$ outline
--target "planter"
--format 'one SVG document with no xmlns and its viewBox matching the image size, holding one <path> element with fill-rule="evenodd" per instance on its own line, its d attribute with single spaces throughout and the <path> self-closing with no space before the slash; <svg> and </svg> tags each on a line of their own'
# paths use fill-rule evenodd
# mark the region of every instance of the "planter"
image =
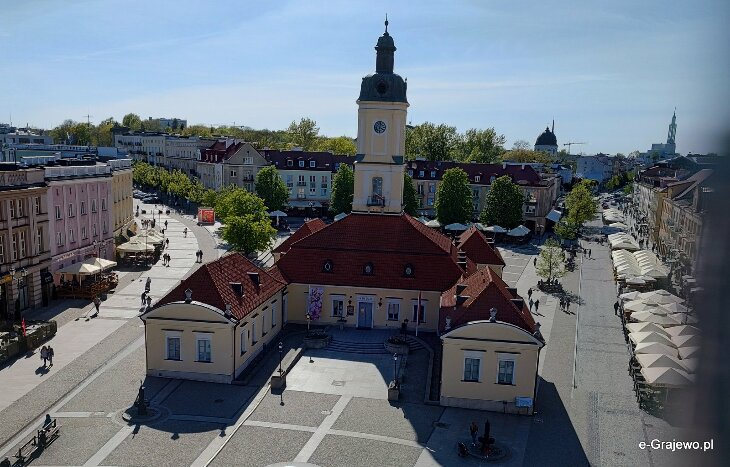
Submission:
<svg viewBox="0 0 730 467">
<path fill-rule="evenodd" d="M 328 344 L 330 339 L 329 335 L 323 334 L 307 336 L 304 337 L 304 348 L 311 348 L 318 349 L 325 348 Z"/>
<path fill-rule="evenodd" d="M 391 343 L 390 341 L 386 340 L 384 345 L 386 350 L 387 351 L 392 354 L 405 355 L 409 354 L 409 348 L 407 343 Z"/>
<path fill-rule="evenodd" d="M 399 385 L 392 381 L 390 382 L 388 389 L 388 400 L 391 401 L 398 401 L 399 399 L 400 390 Z"/>
<path fill-rule="evenodd" d="M 272 389 L 281 389 L 285 387 L 286 385 L 286 372 L 279 374 L 278 373 L 276 374 L 271 377 L 271 381 L 270 384 Z"/>
</svg>

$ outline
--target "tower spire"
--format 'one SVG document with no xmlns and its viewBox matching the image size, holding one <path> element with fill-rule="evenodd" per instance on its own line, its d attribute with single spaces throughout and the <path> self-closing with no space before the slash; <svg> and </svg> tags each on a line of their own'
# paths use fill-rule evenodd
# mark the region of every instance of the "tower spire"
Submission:
<svg viewBox="0 0 730 467">
<path fill-rule="evenodd" d="M 384 21 L 385 27 L 385 34 L 389 33 L 388 32 L 388 30 L 387 30 L 389 22 L 388 21 L 387 14 L 386 12 L 385 19 L 385 23 Z"/>
<path fill-rule="evenodd" d="M 676 143 L 676 131 L 677 127 L 676 122 L 676 106 L 675 108 L 671 123 L 669 126 L 667 138 L 667 144 L 675 145 Z"/>
</svg>

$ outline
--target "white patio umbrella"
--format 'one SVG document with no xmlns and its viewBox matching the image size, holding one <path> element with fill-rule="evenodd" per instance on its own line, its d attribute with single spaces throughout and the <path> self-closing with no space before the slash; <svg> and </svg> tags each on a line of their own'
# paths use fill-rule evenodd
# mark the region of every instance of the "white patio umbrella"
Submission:
<svg viewBox="0 0 730 467">
<path fill-rule="evenodd" d="M 143 232 L 131 238 L 129 242 L 137 241 L 135 242 L 145 243 L 145 242 L 153 246 L 156 244 L 160 244 L 164 242 L 164 239 L 162 238 L 147 232 Z"/>
<path fill-rule="evenodd" d="M 660 304 L 659 306 L 663 309 L 667 311 L 667 313 L 688 313 L 689 309 L 685 306 L 679 303 L 670 303 L 666 304 Z"/>
<path fill-rule="evenodd" d="M 666 329 L 666 333 L 671 336 L 677 336 L 694 335 L 699 334 L 700 330 L 696 327 L 688 325 L 680 325 L 678 326 L 674 326 Z"/>
<path fill-rule="evenodd" d="M 637 300 L 638 299 L 641 292 L 637 291 L 634 291 L 630 292 L 624 293 L 619 296 L 619 298 L 626 302 L 629 301 Z"/>
<path fill-rule="evenodd" d="M 109 260 L 102 258 L 93 258 L 85 261 L 92 261 L 92 265 L 93 264 L 101 268 L 101 270 L 107 270 L 116 266 L 118 264 L 114 261 Z"/>
<path fill-rule="evenodd" d="M 643 368 L 673 368 L 686 371 L 686 368 L 681 361 L 676 357 L 663 354 L 640 354 L 636 355 L 636 359 Z"/>
<path fill-rule="evenodd" d="M 696 367 L 697 369 L 699 359 L 695 358 L 690 358 L 688 359 L 684 359 L 680 360 L 681 364 L 683 365 L 685 369 L 688 373 L 693 374 L 696 372 Z"/>
<path fill-rule="evenodd" d="M 678 353 L 678 349 L 659 343 L 638 343 L 634 349 L 634 354 L 664 354 L 676 357 Z"/>
<path fill-rule="evenodd" d="M 670 335 L 664 328 L 654 323 L 646 322 L 638 322 L 634 323 L 630 323 L 626 325 L 626 329 L 630 332 L 643 332 L 652 331 L 669 337 Z"/>
<path fill-rule="evenodd" d="M 649 385 L 671 388 L 684 387 L 692 384 L 694 378 L 685 371 L 673 368 L 642 368 L 641 372 Z"/>
<path fill-rule="evenodd" d="M 117 250 L 126 253 L 132 253 L 151 252 L 155 250 L 154 244 L 147 244 L 143 242 L 131 240 L 118 246 L 117 245 Z"/>
<path fill-rule="evenodd" d="M 508 230 L 498 225 L 493 225 L 495 226 L 489 226 L 486 228 L 486 232 L 487 231 L 495 233 L 506 233 L 507 231 Z"/>
<path fill-rule="evenodd" d="M 698 320 L 693 314 L 687 313 L 675 313 L 666 315 L 676 320 L 678 324 L 697 324 Z"/>
<path fill-rule="evenodd" d="M 101 271 L 101 267 L 97 266 L 92 263 L 84 262 L 80 262 L 78 263 L 72 264 L 55 272 L 62 274 L 67 274 L 90 275 L 96 274 Z"/>
<path fill-rule="evenodd" d="M 465 225 L 460 223 L 453 223 L 446 226 L 445 229 L 451 231 L 464 231 L 468 229 L 468 226 Z"/>
<path fill-rule="evenodd" d="M 280 210 L 276 210 L 276 211 L 271 212 L 268 214 L 270 218 L 271 217 L 287 217 L 287 214 L 284 212 Z"/>
<path fill-rule="evenodd" d="M 662 309 L 657 305 L 647 303 L 642 300 L 634 300 L 628 302 L 624 304 L 624 310 L 632 312 L 639 312 L 648 311 L 652 313 L 666 315 L 668 312 Z"/>
<path fill-rule="evenodd" d="M 662 289 L 652 291 L 643 293 L 640 297 L 643 301 L 650 302 L 660 304 L 679 303 L 683 303 L 685 299 L 678 297 L 663 289 Z"/>
<path fill-rule="evenodd" d="M 635 344 L 644 343 L 659 343 L 664 344 L 670 347 L 677 347 L 670 338 L 657 332 L 649 331 L 647 332 L 635 332 L 629 333 L 629 337 Z"/>
<path fill-rule="evenodd" d="M 334 221 L 338 221 L 342 219 L 348 215 L 348 214 L 343 212 L 338 214 L 334 217 Z"/>
<path fill-rule="evenodd" d="M 669 326 L 681 324 L 675 319 L 668 316 L 652 313 L 648 311 L 644 311 L 640 312 L 631 314 L 631 319 L 636 321 L 649 322 L 664 326 Z"/>
<path fill-rule="evenodd" d="M 432 228 L 437 228 L 441 227 L 441 225 L 439 221 L 435 219 L 428 221 L 425 225 Z"/>
<path fill-rule="evenodd" d="M 628 229 L 629 227 L 625 224 L 621 222 L 615 222 L 608 225 L 610 227 L 620 229 Z"/>
<path fill-rule="evenodd" d="M 520 225 L 506 233 L 509 236 L 519 237 L 524 236 L 530 233 L 529 229 L 523 225 Z"/>
<path fill-rule="evenodd" d="M 477 223 L 479 222 L 473 224 L 477 229 L 481 231 L 485 231 L 487 230 L 487 226 L 481 223 Z"/>
<path fill-rule="evenodd" d="M 646 285 L 646 281 L 637 277 L 630 277 L 626 279 L 626 284 L 631 285 Z"/>
<path fill-rule="evenodd" d="M 684 347 L 698 347 L 700 344 L 700 339 L 701 339 L 700 335 L 694 334 L 696 335 L 689 335 L 671 336 L 671 340 L 674 345 L 679 348 Z"/>
<path fill-rule="evenodd" d="M 683 360 L 691 358 L 696 357 L 699 351 L 699 347 L 680 347 L 678 350 L 680 356 Z"/>
</svg>

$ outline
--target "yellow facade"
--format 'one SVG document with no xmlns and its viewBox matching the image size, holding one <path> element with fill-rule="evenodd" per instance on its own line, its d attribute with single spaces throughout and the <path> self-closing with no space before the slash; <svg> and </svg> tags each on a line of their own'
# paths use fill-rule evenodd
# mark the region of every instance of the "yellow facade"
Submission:
<svg viewBox="0 0 730 467">
<path fill-rule="evenodd" d="M 442 336 L 443 350 L 441 385 L 441 405 L 514 413 L 533 414 L 534 407 L 517 407 L 517 398 L 528 398 L 534 402 L 540 350 L 544 344 L 536 338 L 517 326 L 502 322 L 474 321 L 453 330 Z M 500 361 L 508 362 L 506 368 L 502 367 L 502 378 L 508 379 L 500 381 Z"/>
<path fill-rule="evenodd" d="M 112 194 L 113 200 L 112 211 L 114 226 L 114 236 L 119 235 L 128 226 L 132 223 L 134 210 L 133 187 L 133 173 L 131 167 L 112 171 Z"/>
<path fill-rule="evenodd" d="M 323 287 L 323 303 L 320 318 L 315 324 L 320 325 L 329 324 L 334 325 L 339 324 L 339 313 L 334 302 L 342 301 L 342 307 L 346 327 L 368 327 L 383 329 L 400 329 L 401 323 L 407 318 L 409 330 L 415 330 L 414 309 L 418 301 L 419 291 L 392 289 L 380 289 L 357 287 L 322 285 L 324 286 L 311 285 L 311 287 Z M 308 309 L 310 288 L 310 284 L 291 284 L 287 286 L 288 293 L 286 297 L 286 322 L 306 323 L 306 316 Z M 419 330 L 435 332 L 438 326 L 440 299 L 440 292 L 421 292 L 421 304 L 425 314 L 423 322 L 418 324 Z M 371 309 L 370 319 L 361 315 L 362 304 Z M 389 311 L 395 311 L 395 307 L 390 304 L 398 305 L 398 315 L 389 317 Z M 348 315 L 348 306 L 352 306 L 352 315 Z"/>
<path fill-rule="evenodd" d="M 222 310 L 197 302 L 173 302 L 152 310 L 142 316 L 145 326 L 145 338 L 147 357 L 147 372 L 149 376 L 186 379 L 224 383 L 230 383 L 245 370 L 251 361 L 275 338 L 282 326 L 282 294 L 280 291 L 240 321 L 226 317 Z M 199 342 L 208 339 L 210 361 L 201 361 L 200 345 L 204 350 L 201 356 L 206 357 L 207 346 Z M 171 344 L 170 339 L 179 339 L 179 345 Z"/>
</svg>

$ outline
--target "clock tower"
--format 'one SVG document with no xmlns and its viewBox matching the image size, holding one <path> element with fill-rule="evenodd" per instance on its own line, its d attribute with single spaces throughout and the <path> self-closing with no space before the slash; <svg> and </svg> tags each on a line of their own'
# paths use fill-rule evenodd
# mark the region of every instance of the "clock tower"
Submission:
<svg viewBox="0 0 730 467">
<path fill-rule="evenodd" d="M 401 214 L 403 207 L 403 185 L 406 121 L 408 104 L 406 96 L 407 84 L 402 77 L 393 72 L 395 46 L 393 39 L 388 32 L 388 22 L 386 17 L 384 34 L 379 38 L 376 47 L 376 73 L 363 77 L 358 103 L 358 125 L 357 148 L 354 176 L 353 212 L 388 214 Z"/>
</svg>

